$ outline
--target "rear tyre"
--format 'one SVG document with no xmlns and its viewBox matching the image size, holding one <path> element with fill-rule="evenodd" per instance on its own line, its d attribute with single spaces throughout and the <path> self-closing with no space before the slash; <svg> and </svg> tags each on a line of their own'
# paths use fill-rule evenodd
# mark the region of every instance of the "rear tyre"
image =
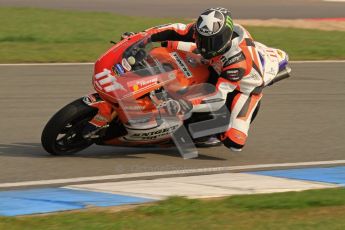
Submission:
<svg viewBox="0 0 345 230">
<path fill-rule="evenodd" d="M 42 133 L 41 140 L 42 145 L 45 150 L 52 155 L 70 155 L 86 148 L 93 144 L 93 140 L 83 139 L 83 131 L 85 127 L 88 123 L 97 113 L 97 109 L 89 106 L 84 103 L 81 98 L 67 105 L 60 110 L 49 120 L 44 129 Z"/>
</svg>

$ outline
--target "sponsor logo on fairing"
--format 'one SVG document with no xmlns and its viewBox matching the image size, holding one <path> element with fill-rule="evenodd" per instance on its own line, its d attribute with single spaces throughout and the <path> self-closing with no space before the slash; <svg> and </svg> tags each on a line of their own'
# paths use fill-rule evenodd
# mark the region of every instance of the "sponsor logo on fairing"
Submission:
<svg viewBox="0 0 345 230">
<path fill-rule="evenodd" d="M 99 114 L 97 114 L 93 119 L 97 121 L 104 122 L 108 122 L 109 120 L 105 117 Z"/>
<path fill-rule="evenodd" d="M 142 88 L 150 85 L 155 84 L 157 83 L 158 79 L 157 77 L 147 77 L 141 80 L 134 81 L 128 82 L 128 86 L 133 90 L 131 91 L 136 91 Z"/>
<path fill-rule="evenodd" d="M 111 92 L 117 90 L 125 90 L 125 89 L 117 80 L 115 76 L 111 75 L 111 71 L 107 69 L 104 69 L 104 71 L 97 74 L 95 76 L 96 81 L 94 81 L 96 86 L 101 89 L 102 89 L 106 92 Z M 109 84 L 110 83 L 112 84 Z"/>
<path fill-rule="evenodd" d="M 174 52 L 170 53 L 170 54 L 175 60 L 178 66 L 182 71 L 187 78 L 191 78 L 192 76 L 192 74 L 186 64 L 178 54 L 179 53 Z"/>
<path fill-rule="evenodd" d="M 128 62 L 126 58 L 122 59 L 122 62 L 121 63 L 123 67 L 126 71 L 131 71 L 132 69 L 132 67 Z"/>
<path fill-rule="evenodd" d="M 138 85 L 142 87 L 150 84 L 155 83 L 157 82 L 157 78 L 152 78 L 152 79 L 140 81 L 139 80 Z"/>
<path fill-rule="evenodd" d="M 123 58 L 122 60 L 122 64 L 123 68 L 127 71 L 131 71 L 132 67 L 131 66 L 127 60 L 128 59 Z"/>
<path fill-rule="evenodd" d="M 274 68 L 272 66 L 268 72 L 267 70 L 267 74 L 274 75 L 276 75 L 276 72 Z"/>
<path fill-rule="evenodd" d="M 249 79 L 251 79 L 255 81 L 260 81 L 261 79 L 261 77 L 257 72 L 256 70 L 253 74 L 252 72 L 248 78 Z"/>
<path fill-rule="evenodd" d="M 90 100 L 89 96 L 84 96 L 83 98 L 83 102 L 88 105 L 92 103 L 91 98 Z"/>
<path fill-rule="evenodd" d="M 83 97 L 83 101 L 84 103 L 89 105 L 93 103 L 96 103 L 97 102 L 97 98 L 92 94 L 88 94 L 90 95 L 87 95 Z"/>
<path fill-rule="evenodd" d="M 125 72 L 124 68 L 119 64 L 116 64 L 115 66 L 115 70 L 118 75 L 123 75 Z"/>
<path fill-rule="evenodd" d="M 145 108 L 145 106 L 136 105 L 130 106 L 126 106 L 126 105 L 122 107 L 126 110 L 139 111 L 143 111 Z"/>
<path fill-rule="evenodd" d="M 136 133 L 130 136 L 133 138 L 136 138 L 144 140 L 151 140 L 156 139 L 160 137 L 168 135 L 174 132 L 180 125 L 175 125 L 170 127 L 162 129 L 161 129 L 154 131 L 142 133 Z"/>
<path fill-rule="evenodd" d="M 281 58 L 283 58 L 283 54 L 281 50 L 277 49 L 277 52 Z"/>
</svg>

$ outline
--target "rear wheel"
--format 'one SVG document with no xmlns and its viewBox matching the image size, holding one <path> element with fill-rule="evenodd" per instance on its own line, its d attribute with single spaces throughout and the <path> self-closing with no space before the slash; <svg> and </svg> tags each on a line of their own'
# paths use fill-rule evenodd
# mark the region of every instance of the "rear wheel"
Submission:
<svg viewBox="0 0 345 230">
<path fill-rule="evenodd" d="M 69 155 L 75 153 L 84 149 L 88 147 L 93 144 L 94 141 L 83 138 L 83 132 L 85 127 L 88 123 L 97 113 L 97 109 L 89 106 L 84 103 L 81 98 L 64 107 L 53 116 L 46 125 L 42 133 L 41 140 L 42 145 L 44 149 L 48 152 L 53 155 Z"/>
</svg>

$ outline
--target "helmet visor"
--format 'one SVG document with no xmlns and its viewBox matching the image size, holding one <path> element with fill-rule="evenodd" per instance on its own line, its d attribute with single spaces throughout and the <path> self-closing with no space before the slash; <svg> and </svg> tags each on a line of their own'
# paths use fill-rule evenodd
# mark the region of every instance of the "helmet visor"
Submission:
<svg viewBox="0 0 345 230">
<path fill-rule="evenodd" d="M 227 30 L 225 30 L 225 31 L 213 36 L 205 36 L 198 33 L 197 32 L 196 39 L 196 44 L 199 51 L 205 58 L 211 58 L 217 55 L 219 51 L 220 51 L 228 44 L 230 39 L 231 39 L 231 31 Z"/>
</svg>

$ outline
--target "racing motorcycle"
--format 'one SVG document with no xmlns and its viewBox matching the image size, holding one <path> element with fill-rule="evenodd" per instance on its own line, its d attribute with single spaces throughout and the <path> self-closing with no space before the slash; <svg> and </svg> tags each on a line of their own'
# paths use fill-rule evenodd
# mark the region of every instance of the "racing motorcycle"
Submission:
<svg viewBox="0 0 345 230">
<path fill-rule="evenodd" d="M 207 60 L 203 59 L 197 52 L 191 52 L 181 49 L 173 49 L 149 42 L 148 36 L 144 33 L 138 33 L 122 40 L 113 46 L 97 60 L 94 66 L 94 73 L 92 81 L 95 92 L 78 99 L 72 102 L 61 109 L 48 121 L 42 133 L 41 139 L 42 145 L 47 152 L 53 155 L 66 155 L 75 153 L 84 149 L 93 144 L 144 148 L 149 147 L 169 147 L 175 145 L 184 158 L 192 158 L 197 156 L 197 150 L 193 143 L 193 139 L 224 132 L 228 127 L 228 121 L 231 112 L 225 106 L 226 95 L 216 91 L 214 86 L 207 83 L 209 72 Z M 273 77 L 267 81 L 265 85 L 269 85 L 288 77 L 290 70 L 287 59 L 281 62 Z M 90 128 L 90 122 L 97 125 Z M 258 105 L 253 117 L 257 114 Z"/>
</svg>

